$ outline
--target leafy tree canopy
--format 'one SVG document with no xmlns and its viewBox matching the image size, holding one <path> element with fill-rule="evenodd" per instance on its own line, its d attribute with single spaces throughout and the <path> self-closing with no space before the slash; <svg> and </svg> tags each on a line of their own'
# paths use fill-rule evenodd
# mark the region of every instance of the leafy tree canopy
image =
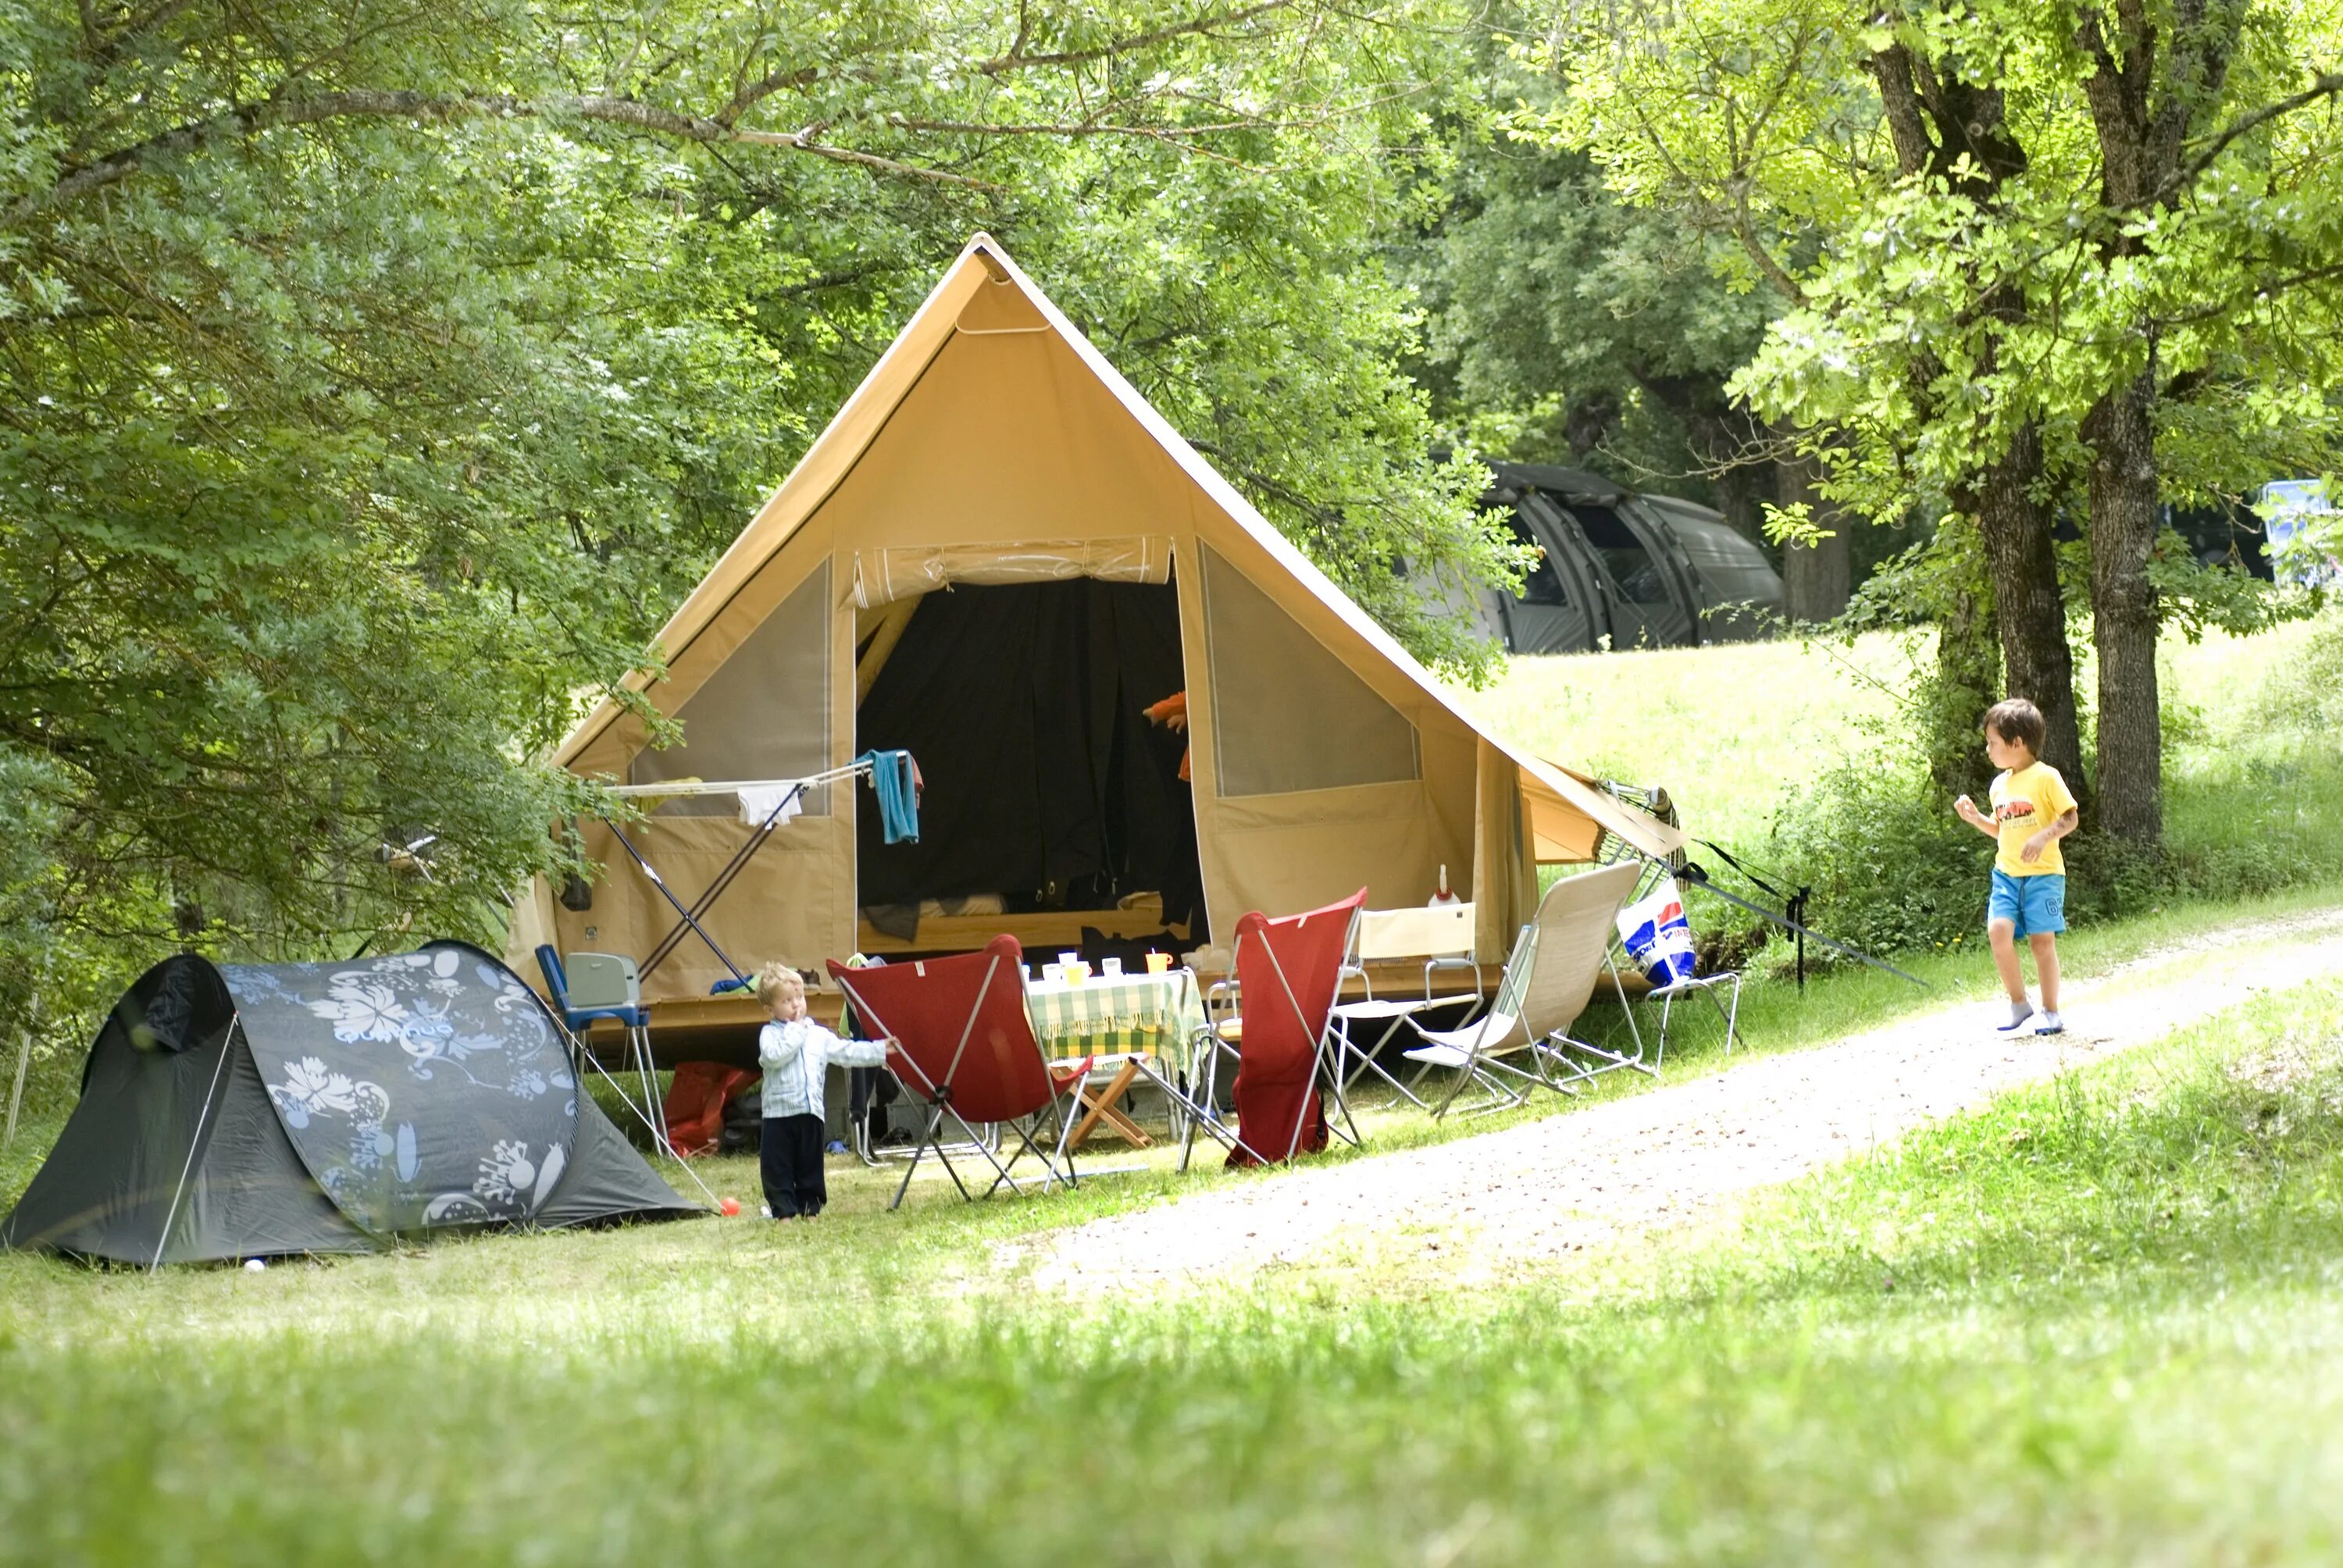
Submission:
<svg viewBox="0 0 2343 1568">
<path fill-rule="evenodd" d="M 2073 764 L 2077 729 L 2050 519 L 2066 503 L 2088 520 L 2087 586 L 2098 668 L 2101 817 L 2121 837 L 2152 848 L 2161 829 L 2154 640 L 2158 624 L 2243 602 L 2198 578 L 2160 520 L 2165 504 L 2237 493 L 2261 478 L 2331 466 L 2338 435 L 2336 323 L 2343 295 L 2338 7 L 2244 0 L 1917 1 L 1865 10 L 1819 0 L 1692 0 L 1578 12 L 1559 27 L 1573 91 L 1523 126 L 1601 159 L 1615 189 L 1734 241 L 1727 264 L 1738 284 L 1769 288 L 1787 307 L 1735 386 L 1767 414 L 1810 430 L 1839 500 L 1883 518 L 1941 494 L 1977 526 L 2011 686 L 2043 699 L 2059 759 Z"/>
<path fill-rule="evenodd" d="M 1471 668 L 1479 652 L 1404 601 L 1382 563 L 1403 549 L 1487 576 L 1504 559 L 1469 509 L 1478 476 L 1434 462 L 1424 402 L 1393 367 L 1416 327 L 1362 239 L 1419 200 L 1443 15 L 1435 5 L 1164 0 L 1116 4 L 558 5 L 0 0 L 0 771 L 9 910 L 122 960 L 166 940 L 314 952 L 409 917 L 438 930 L 480 930 L 506 888 L 561 859 L 547 824 L 586 805 L 578 786 L 527 760 L 647 657 L 655 628 L 847 393 L 970 229 L 1000 232 L 1118 363 L 1319 561 L 1428 658 Z"/>
</svg>

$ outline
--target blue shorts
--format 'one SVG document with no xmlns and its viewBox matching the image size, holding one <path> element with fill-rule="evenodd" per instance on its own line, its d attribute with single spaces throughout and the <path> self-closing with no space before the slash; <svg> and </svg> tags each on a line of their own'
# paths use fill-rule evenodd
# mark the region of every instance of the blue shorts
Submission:
<svg viewBox="0 0 2343 1568">
<path fill-rule="evenodd" d="M 2014 877 L 1996 867 L 1992 870 L 1986 913 L 1988 924 L 2000 919 L 2013 921 L 2016 938 L 2065 931 L 2064 901 L 2066 878 L 2057 873 Z"/>
</svg>

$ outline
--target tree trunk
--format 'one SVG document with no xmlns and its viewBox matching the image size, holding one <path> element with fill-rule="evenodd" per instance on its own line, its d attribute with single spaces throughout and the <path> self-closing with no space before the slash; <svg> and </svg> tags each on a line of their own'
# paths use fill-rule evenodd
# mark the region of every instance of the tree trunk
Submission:
<svg viewBox="0 0 2343 1568">
<path fill-rule="evenodd" d="M 2046 726 L 2041 759 L 2060 770 L 2079 799 L 2086 793 L 2071 653 L 2053 542 L 2051 511 L 2040 498 L 2044 461 L 2039 429 L 2029 423 L 2017 430 L 2007 451 L 1981 475 L 1972 493 L 1957 498 L 1965 509 L 1974 506 L 1993 594 L 2008 696 L 2026 698 L 2042 711 Z"/>
<path fill-rule="evenodd" d="M 1786 613 L 1791 621 L 1810 624 L 1830 621 L 1845 611 L 1852 591 L 1851 519 L 1821 495 L 1819 466 L 1814 457 L 1800 454 L 1776 463 L 1777 503 L 1785 508 L 1805 503 L 1812 521 L 1830 532 L 1830 537 L 1808 545 L 1792 539 L 1783 544 L 1783 572 Z"/>
<path fill-rule="evenodd" d="M 1999 691 L 2001 669 L 1991 624 L 1990 591 L 1984 584 L 1974 539 L 1956 544 L 1940 534 L 1940 547 L 1950 546 L 1959 551 L 1951 569 L 1976 586 L 1957 588 L 1938 621 L 1936 668 L 1919 714 L 1933 780 L 1946 798 L 1982 794 L 1991 776 L 1978 732 L 1979 718 Z M 1956 520 L 1947 524 L 1947 530 L 1964 526 Z"/>
<path fill-rule="evenodd" d="M 2157 594 L 2147 570 L 2160 526 L 2152 412 L 2155 393 L 2150 372 L 2102 397 L 2086 418 L 2083 430 L 2094 451 L 2090 477 L 2091 588 L 2098 668 L 2097 817 L 2108 833 L 2129 845 L 2152 852 L 2159 844 L 2161 832 L 2160 705 L 2156 656 L 2159 618 Z"/>
</svg>

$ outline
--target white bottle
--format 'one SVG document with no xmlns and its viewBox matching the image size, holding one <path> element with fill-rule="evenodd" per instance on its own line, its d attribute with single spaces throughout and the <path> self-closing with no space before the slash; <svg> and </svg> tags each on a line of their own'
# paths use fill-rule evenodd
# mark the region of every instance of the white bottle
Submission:
<svg viewBox="0 0 2343 1568">
<path fill-rule="evenodd" d="M 1429 901 L 1431 907 L 1454 905 L 1462 901 L 1450 887 L 1447 868 L 1443 863 L 1440 868 L 1437 890 Z"/>
</svg>

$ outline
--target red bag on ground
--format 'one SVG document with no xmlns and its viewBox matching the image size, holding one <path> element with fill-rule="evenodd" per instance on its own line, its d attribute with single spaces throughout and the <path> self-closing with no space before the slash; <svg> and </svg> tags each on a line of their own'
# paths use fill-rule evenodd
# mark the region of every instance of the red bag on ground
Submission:
<svg viewBox="0 0 2343 1568">
<path fill-rule="evenodd" d="M 708 1061 L 687 1061 L 677 1066 L 662 1111 L 668 1141 L 679 1156 L 697 1156 L 715 1151 L 722 1128 L 724 1104 L 760 1076 L 754 1070 Z"/>
</svg>

